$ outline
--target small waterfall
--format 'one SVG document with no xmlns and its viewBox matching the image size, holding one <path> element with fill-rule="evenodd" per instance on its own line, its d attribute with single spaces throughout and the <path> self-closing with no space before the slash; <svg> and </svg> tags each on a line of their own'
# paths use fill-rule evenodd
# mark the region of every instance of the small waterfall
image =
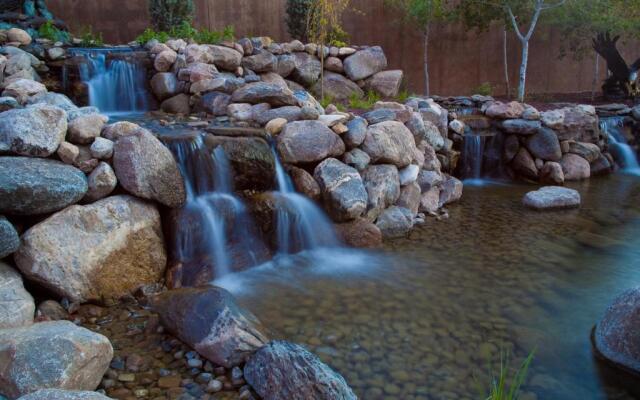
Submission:
<svg viewBox="0 0 640 400">
<path fill-rule="evenodd" d="M 624 117 L 604 117 L 600 119 L 600 127 L 601 131 L 606 133 L 608 137 L 612 155 L 613 155 L 616 161 L 621 167 L 624 172 L 640 175 L 640 167 L 637 155 L 633 149 L 628 145 L 623 131 L 624 125 Z"/>
<path fill-rule="evenodd" d="M 133 60 L 129 53 L 133 53 L 131 49 L 110 49 L 70 49 L 71 56 L 82 57 L 86 61 L 79 65 L 80 79 L 87 85 L 89 98 L 89 105 L 97 107 L 101 112 L 108 114 L 143 112 L 149 110 L 149 95 L 147 90 L 146 71 L 141 65 Z M 64 70 L 63 75 L 63 80 L 67 86 L 68 71 Z M 115 54 L 119 57 L 107 57 Z"/>
<path fill-rule="evenodd" d="M 472 132 L 467 132 L 464 137 L 463 150 L 461 155 L 462 159 L 462 169 L 463 167 L 462 178 L 469 183 L 479 183 L 482 181 L 483 173 L 483 164 L 485 141 L 485 137 L 475 134 Z"/>
<path fill-rule="evenodd" d="M 319 207 L 306 197 L 296 192 L 289 176 L 285 171 L 280 161 L 276 150 L 272 148 L 275 160 L 278 192 L 274 193 L 278 200 L 276 214 L 278 254 L 293 254 L 301 251 L 340 246 L 340 242 L 337 237 L 332 224 Z"/>
</svg>

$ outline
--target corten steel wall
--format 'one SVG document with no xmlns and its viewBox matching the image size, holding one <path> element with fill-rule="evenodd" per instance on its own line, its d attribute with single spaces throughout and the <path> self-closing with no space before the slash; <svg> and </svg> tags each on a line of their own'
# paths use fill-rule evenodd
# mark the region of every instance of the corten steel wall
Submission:
<svg viewBox="0 0 640 400">
<path fill-rule="evenodd" d="M 505 92 L 502 53 L 503 32 L 498 28 L 485 33 L 466 32 L 453 24 L 433 27 L 429 50 L 432 93 L 446 95 L 469 94 L 484 81 L 491 83 L 497 95 Z M 352 0 L 354 10 L 345 15 L 344 26 L 351 36 L 351 42 L 357 44 L 380 44 L 384 49 L 390 62 L 390 68 L 404 69 L 412 91 L 421 92 L 423 87 L 422 57 L 423 53 L 421 36 L 411 26 L 401 23 L 397 13 L 384 4 L 384 0 Z M 92 26 L 95 32 L 103 32 L 106 42 L 125 43 L 133 39 L 150 24 L 146 0 L 49 0 L 48 4 L 55 14 L 66 21 L 76 32 L 84 26 Z M 593 55 L 579 62 L 571 58 L 559 59 L 559 33 L 540 29 L 531 41 L 528 76 L 528 93 L 567 93 L 591 90 L 594 67 Z M 196 4 L 196 25 L 215 29 L 234 24 L 238 36 L 253 35 L 266 35 L 278 40 L 289 40 L 284 22 L 286 0 L 194 0 Z M 512 87 L 515 92 L 520 56 L 520 44 L 512 33 L 508 36 L 509 69 Z M 622 51 L 628 61 L 640 55 L 640 45 L 636 43 L 625 47 Z M 601 61 L 601 76 L 603 79 L 605 66 Z"/>
</svg>

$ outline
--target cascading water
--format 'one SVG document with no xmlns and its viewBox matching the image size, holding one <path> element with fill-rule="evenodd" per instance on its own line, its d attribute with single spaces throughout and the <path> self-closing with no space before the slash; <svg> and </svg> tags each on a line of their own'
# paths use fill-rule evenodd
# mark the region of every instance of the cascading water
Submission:
<svg viewBox="0 0 640 400">
<path fill-rule="evenodd" d="M 613 155 L 616 161 L 621 167 L 624 172 L 636 175 L 640 175 L 640 166 L 638 162 L 638 158 L 635 152 L 628 144 L 623 131 L 624 123 L 624 117 L 604 117 L 600 119 L 600 127 L 601 131 L 606 133 L 608 137 L 612 155 Z"/>
<path fill-rule="evenodd" d="M 466 183 L 478 183 L 482 181 L 482 173 L 485 138 L 472 132 L 465 133 L 463 146 L 462 157 L 463 172 L 462 176 Z"/>
<path fill-rule="evenodd" d="M 109 48 L 103 49 L 70 49 L 71 56 L 84 58 L 84 62 L 79 64 L 80 79 L 87 85 L 90 106 L 95 106 L 102 112 L 108 114 L 143 112 L 149 110 L 149 96 L 146 86 L 146 70 L 130 56 L 134 52 L 130 49 Z M 107 57 L 116 53 L 119 57 Z M 69 75 L 66 70 L 63 75 Z"/>
</svg>

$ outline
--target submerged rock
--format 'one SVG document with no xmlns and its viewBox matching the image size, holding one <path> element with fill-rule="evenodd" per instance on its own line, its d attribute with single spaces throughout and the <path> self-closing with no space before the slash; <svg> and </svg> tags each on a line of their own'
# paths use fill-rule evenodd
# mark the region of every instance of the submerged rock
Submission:
<svg viewBox="0 0 640 400">
<path fill-rule="evenodd" d="M 342 376 L 323 363 L 314 355 L 301 346 L 284 341 L 273 341 L 260 349 L 250 358 L 244 368 L 244 375 L 246 380 L 261 398 L 268 400 L 352 400 L 358 399 Z"/>
<path fill-rule="evenodd" d="M 245 362 L 250 355 L 267 342 L 266 338 L 258 321 L 252 314 L 238 306 L 231 295 L 224 289 L 212 286 L 196 288 L 187 288 L 172 290 L 158 295 L 151 300 L 152 307 L 160 316 L 161 323 L 168 331 L 193 348 L 201 355 L 207 359 L 219 365 L 229 368 L 240 365 Z"/>
<path fill-rule="evenodd" d="M 412 211 L 404 207 L 392 206 L 382 212 L 375 223 L 381 231 L 384 238 L 395 238 L 402 237 L 408 234 L 411 229 L 413 228 L 414 222 Z"/>
<path fill-rule="evenodd" d="M 3 362 L 0 372 L 0 394 L 13 399 L 41 389 L 95 390 L 109 366 L 113 355 L 113 348 L 106 337 L 77 326 L 70 321 L 58 321 L 54 322 L 42 322 L 26 327 L 0 330 L 0 358 Z"/>
<path fill-rule="evenodd" d="M 362 215 L 366 209 L 367 205 L 367 193 L 361 177 L 357 170 L 333 158 L 328 158 L 318 165 L 315 169 L 314 176 L 320 187 L 325 206 L 328 212 L 335 221 L 346 221 L 354 219 Z"/>
<path fill-rule="evenodd" d="M 524 205 L 532 209 L 541 210 L 558 209 L 579 207 L 581 202 L 581 198 L 578 191 L 572 189 L 556 186 L 546 186 L 548 187 L 543 187 L 536 191 L 533 191 L 526 194 L 523 200 Z"/>
<path fill-rule="evenodd" d="M 18 271 L 17 271 L 10 266 L 0 261 L 0 329 L 14 328 L 32 324 L 34 319 L 35 305 L 33 298 L 24 288 L 22 278 Z"/>
</svg>

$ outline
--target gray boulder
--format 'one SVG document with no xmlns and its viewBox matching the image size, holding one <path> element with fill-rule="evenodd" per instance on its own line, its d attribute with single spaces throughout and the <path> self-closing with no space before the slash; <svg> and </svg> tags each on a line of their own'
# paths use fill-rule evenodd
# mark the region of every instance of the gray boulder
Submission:
<svg viewBox="0 0 640 400">
<path fill-rule="evenodd" d="M 278 58 L 271 53 L 265 50 L 260 50 L 258 53 L 250 56 L 244 57 L 241 64 L 243 68 L 248 69 L 255 72 L 268 72 L 275 71 L 277 67 L 278 63 Z"/>
<path fill-rule="evenodd" d="M 377 46 L 358 51 L 344 60 L 343 64 L 346 75 L 353 81 L 357 81 L 365 79 L 383 70 L 387 67 L 387 59 L 381 47 Z"/>
<path fill-rule="evenodd" d="M 289 54 L 284 54 L 277 57 L 276 73 L 284 78 L 285 78 L 292 74 L 296 67 L 295 59 L 293 55 Z"/>
<path fill-rule="evenodd" d="M 179 87 L 177 78 L 175 74 L 170 72 L 162 72 L 154 75 L 150 82 L 151 89 L 156 98 L 161 101 L 176 95 L 179 91 Z"/>
<path fill-rule="evenodd" d="M 78 169 L 55 160 L 20 157 L 0 157 L 0 213 L 20 215 L 31 215 L 44 214 L 60 210 L 79 201 L 88 190 L 86 176 Z"/>
<path fill-rule="evenodd" d="M 348 100 L 353 96 L 360 98 L 364 96 L 363 90 L 355 83 L 342 75 L 333 72 L 325 71 L 323 78 L 316 83 L 313 88 L 314 95 L 320 96 L 323 92 L 325 97 L 332 99 L 339 102 Z"/>
<path fill-rule="evenodd" d="M 97 392 L 87 391 L 70 391 L 58 389 L 42 389 L 19 398 L 18 400 L 110 400 L 111 398 Z"/>
<path fill-rule="evenodd" d="M 15 252 L 18 248 L 20 244 L 19 236 L 16 230 L 13 226 L 5 217 L 0 215 L 0 259 L 4 258 L 9 255 Z"/>
<path fill-rule="evenodd" d="M 393 164 L 400 168 L 407 166 L 411 163 L 416 146 L 413 136 L 406 126 L 400 122 L 394 121 L 388 121 L 378 124 L 369 126 L 367 132 L 365 139 L 361 147 L 371 158 L 372 163 L 386 163 Z"/>
<path fill-rule="evenodd" d="M 562 156 L 560 163 L 564 172 L 565 180 L 569 181 L 576 180 L 588 179 L 590 176 L 591 167 L 588 161 L 580 156 L 576 154 L 571 153 L 567 153 Z"/>
<path fill-rule="evenodd" d="M 266 125 L 268 122 L 277 118 L 283 118 L 289 122 L 297 121 L 302 119 L 302 111 L 300 107 L 296 106 L 284 106 L 286 107 L 273 108 L 262 113 L 260 113 L 254 116 L 255 121 L 262 125 Z"/>
<path fill-rule="evenodd" d="M 322 123 L 317 121 L 295 121 L 287 124 L 282 131 L 276 138 L 277 149 L 281 157 L 283 162 L 292 164 L 318 162 L 323 160 L 328 157 L 336 157 L 342 155 L 345 150 L 345 145 L 338 135 Z"/>
<path fill-rule="evenodd" d="M 377 109 L 367 112 L 363 114 L 363 118 L 370 124 L 368 125 L 374 125 L 382 122 L 389 121 L 396 121 L 396 113 L 393 109 L 380 108 L 382 109 Z"/>
<path fill-rule="evenodd" d="M 92 202 L 99 200 L 106 197 L 113 192 L 117 185 L 117 178 L 111 166 L 105 162 L 101 162 L 88 176 L 88 190 L 84 198 L 85 201 Z"/>
<path fill-rule="evenodd" d="M 390 70 L 388 71 L 382 71 L 375 74 L 366 80 L 365 87 L 369 90 L 371 90 L 379 94 L 384 97 L 390 98 L 398 95 L 403 79 L 403 70 Z"/>
<path fill-rule="evenodd" d="M 368 195 L 367 215 L 372 221 L 386 208 L 396 203 L 400 195 L 400 183 L 398 169 L 393 165 L 371 165 L 362 174 L 365 187 Z"/>
<path fill-rule="evenodd" d="M 538 132 L 527 138 L 526 145 L 532 155 L 537 158 L 547 161 L 559 161 L 562 157 L 562 153 L 559 140 L 554 131 L 548 128 L 540 128 Z"/>
<path fill-rule="evenodd" d="M 532 135 L 540 131 L 541 125 L 541 121 L 536 121 L 520 119 L 510 119 L 502 122 L 500 126 L 504 132 L 512 134 L 525 135 Z"/>
<path fill-rule="evenodd" d="M 333 158 L 328 158 L 318 165 L 315 169 L 314 176 L 320 187 L 325 206 L 328 212 L 335 221 L 345 221 L 352 220 L 362 215 L 367 207 L 367 193 L 361 177 L 357 170 Z"/>
<path fill-rule="evenodd" d="M 30 97 L 26 102 L 27 105 L 39 104 L 43 104 L 57 107 L 62 109 L 68 112 L 71 111 L 77 110 L 78 108 L 66 95 L 58 93 L 50 92 L 43 92 Z"/>
<path fill-rule="evenodd" d="M 293 53 L 295 67 L 291 76 L 292 79 L 306 87 L 310 87 L 319 79 L 322 68 L 321 64 L 318 58 L 307 53 L 299 52 Z"/>
<path fill-rule="evenodd" d="M 361 145 L 364 141 L 367 133 L 367 129 L 368 125 L 365 119 L 359 117 L 355 117 L 346 123 L 348 130 L 342 137 L 346 145 L 347 149 L 353 149 Z"/>
<path fill-rule="evenodd" d="M 392 206 L 382 212 L 376 222 L 377 227 L 380 229 L 384 238 L 399 238 L 407 235 L 413 227 L 414 223 L 414 219 L 412 213 L 412 211 L 404 207 Z"/>
<path fill-rule="evenodd" d="M 547 186 L 539 189 L 539 190 L 530 192 L 526 194 L 523 200 L 524 205 L 535 210 L 541 210 L 558 209 L 579 207 L 581 202 L 580 194 L 575 190 L 568 188 L 556 186 Z"/>
<path fill-rule="evenodd" d="M 369 165 L 371 160 L 368 154 L 358 148 L 355 148 L 350 151 L 346 152 L 343 156 L 343 162 L 359 171 L 365 170 Z"/>
<path fill-rule="evenodd" d="M 68 126 L 67 140 L 72 143 L 77 144 L 89 144 L 93 143 L 94 139 L 100 136 L 102 130 L 108 121 L 108 117 L 100 114 L 87 114 L 79 117 L 70 122 Z"/>
<path fill-rule="evenodd" d="M 67 131 L 67 113 L 60 108 L 41 104 L 21 109 L 14 109 L 0 113 L 0 153 L 11 153 L 19 155 L 38 157 L 47 157 L 53 154 L 64 139 Z"/>
<path fill-rule="evenodd" d="M 20 273 L 8 265 L 0 261 L 0 329 L 14 328 L 33 324 L 34 319 L 35 305 L 33 298 L 25 289 L 23 283 Z M 2 389 L 0 387 L 0 394 Z"/>
<path fill-rule="evenodd" d="M 355 400 L 358 399 L 342 376 L 323 363 L 314 355 L 301 346 L 283 341 L 273 341 L 260 349 L 250 357 L 244 368 L 244 375 L 246 380 L 261 398 L 268 400 Z"/>
<path fill-rule="evenodd" d="M 250 103 L 252 104 L 267 103 L 273 106 L 278 106 L 297 105 L 298 102 L 292 91 L 287 88 L 283 88 L 278 84 L 259 82 L 248 84 L 233 92 L 232 99 L 233 103 Z"/>
<path fill-rule="evenodd" d="M 202 95 L 198 103 L 197 111 L 203 111 L 209 114 L 216 116 L 223 116 L 227 115 L 227 109 L 231 101 L 231 95 L 223 92 L 216 91 L 212 91 Z"/>
<path fill-rule="evenodd" d="M 0 112 L 8 111 L 9 110 L 22 108 L 22 106 L 18 103 L 16 99 L 12 97 L 0 97 Z"/>
<path fill-rule="evenodd" d="M 520 147 L 518 151 L 512 162 L 512 166 L 515 172 L 521 176 L 527 179 L 534 180 L 538 180 L 538 170 L 536 167 L 535 162 L 533 158 L 529 152 L 524 147 Z"/>
<path fill-rule="evenodd" d="M 242 58 L 242 54 L 236 50 L 224 46 L 212 45 L 205 45 L 207 53 L 211 56 L 214 64 L 218 67 L 228 71 L 235 71 L 241 64 Z"/>
<path fill-rule="evenodd" d="M 454 203 L 460 200 L 462 196 L 463 190 L 463 183 L 458 179 L 454 177 L 449 176 L 441 186 L 439 206 L 441 207 L 448 204 Z"/>
<path fill-rule="evenodd" d="M 569 153 L 575 154 L 587 160 L 590 164 L 600 158 L 602 154 L 598 145 L 591 143 L 579 142 L 575 142 L 571 141 L 569 145 Z"/>
<path fill-rule="evenodd" d="M 187 115 L 191 112 L 190 101 L 190 96 L 183 93 L 177 95 L 164 100 L 161 104 L 161 109 L 165 112 L 171 114 L 180 114 Z"/>
</svg>

